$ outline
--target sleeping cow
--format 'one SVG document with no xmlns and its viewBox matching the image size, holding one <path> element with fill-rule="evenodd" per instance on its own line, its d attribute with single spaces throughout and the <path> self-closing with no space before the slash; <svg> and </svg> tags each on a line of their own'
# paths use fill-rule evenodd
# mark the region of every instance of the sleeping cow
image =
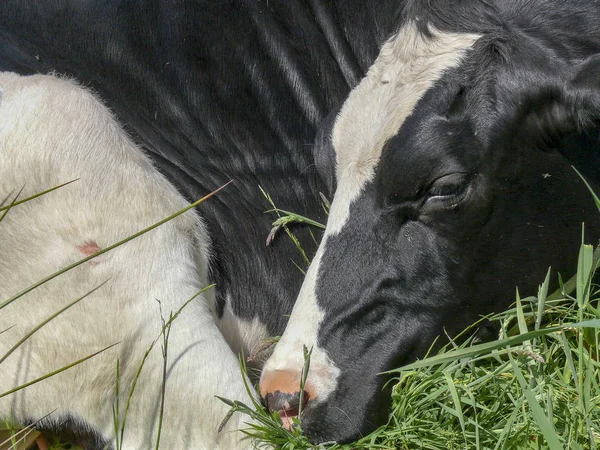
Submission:
<svg viewBox="0 0 600 450">
<path fill-rule="evenodd" d="M 330 196 L 327 180 L 334 180 L 326 154 L 315 155 L 313 143 L 318 123 L 342 101 L 374 59 L 397 7 L 396 1 L 207 1 L 123 0 L 29 2 L 10 0 L 0 1 L 0 202 L 9 203 L 72 180 L 71 184 L 11 209 L 0 223 L 0 304 L 61 268 L 98 252 L 234 180 L 198 208 L 116 249 L 100 255 L 14 300 L 0 311 L 0 358 L 41 321 L 93 289 L 97 289 L 37 332 L 0 363 L 0 394 L 111 345 L 117 344 L 80 365 L 0 400 L 0 418 L 73 433 L 89 449 L 115 443 L 114 410 L 123 449 L 154 447 L 162 405 L 162 379 L 166 374 L 161 449 L 237 448 L 250 446 L 236 430 L 244 427 L 244 417 L 234 417 L 222 433 L 216 431 L 228 408 L 213 396 L 217 395 L 249 402 L 234 352 L 244 349 L 247 355 L 264 337 L 281 335 L 304 276 L 294 263 L 302 264 L 301 255 L 284 234 L 264 247 L 275 215 L 263 213 L 272 207 L 260 191 L 261 186 L 278 207 L 325 221 L 318 192 Z M 172 323 L 164 362 L 160 338 L 146 359 L 128 408 L 128 396 L 147 349 L 158 336 L 165 320 L 209 282 L 217 285 L 192 301 Z M 307 229 L 294 229 L 309 257 L 318 247 Z M 117 410 L 117 359 L 119 363 Z"/>
<path fill-rule="evenodd" d="M 497 311 L 511 303 L 516 285 L 523 292 L 533 292 L 550 265 L 565 276 L 573 273 L 581 237 L 581 222 L 586 222 L 586 240 L 594 242 L 600 235 L 600 223 L 590 194 L 570 165 L 578 166 L 596 190 L 599 186 L 600 56 L 600 3 L 596 1 L 428 1 L 405 1 L 396 33 L 384 44 L 375 62 L 335 116 L 326 121 L 318 143 L 336 164 L 336 189 L 323 239 L 306 276 L 285 332 L 263 370 L 259 389 L 268 406 L 288 417 L 297 415 L 303 347 L 313 349 L 305 389 L 306 404 L 302 414 L 302 428 L 314 442 L 353 440 L 385 422 L 390 399 L 385 376 L 377 375 L 423 355 L 437 336 L 454 335 L 486 313 Z"/>
</svg>

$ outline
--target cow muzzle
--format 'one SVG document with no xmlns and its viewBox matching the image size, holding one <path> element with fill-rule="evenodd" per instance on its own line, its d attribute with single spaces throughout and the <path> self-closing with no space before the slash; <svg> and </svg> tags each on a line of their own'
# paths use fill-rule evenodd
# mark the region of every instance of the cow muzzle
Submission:
<svg viewBox="0 0 600 450">
<path fill-rule="evenodd" d="M 306 383 L 301 391 L 301 372 L 289 370 L 268 370 L 263 372 L 260 383 L 260 393 L 266 406 L 269 411 L 273 412 L 277 411 L 281 417 L 283 427 L 289 430 L 294 426 L 293 419 L 298 417 L 301 413 L 300 408 L 304 409 L 309 403 L 316 398 L 315 392 L 310 383 Z"/>
</svg>

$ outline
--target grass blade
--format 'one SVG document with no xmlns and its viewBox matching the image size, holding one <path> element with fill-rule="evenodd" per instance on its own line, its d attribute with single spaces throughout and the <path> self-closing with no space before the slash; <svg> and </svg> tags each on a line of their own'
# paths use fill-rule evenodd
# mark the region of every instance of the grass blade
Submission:
<svg viewBox="0 0 600 450">
<path fill-rule="evenodd" d="M 461 403 L 456 387 L 452 378 L 448 371 L 443 371 L 444 378 L 445 378 L 457 413 L 456 415 L 459 421 L 463 434 L 466 435 L 466 431 L 464 417 Z M 465 436 L 465 441 L 467 440 Z"/>
<path fill-rule="evenodd" d="M 522 389 L 535 421 L 539 427 L 551 450 L 563 450 L 564 448 L 552 424 L 544 413 L 542 408 L 535 398 L 535 396 L 529 387 L 521 371 L 515 362 L 513 357 L 509 355 L 512 367 Z"/>
<path fill-rule="evenodd" d="M 540 329 L 543 316 L 543 313 L 545 309 L 546 300 L 548 295 L 549 284 L 550 282 L 551 268 L 549 268 L 547 274 L 543 283 L 540 287 L 538 291 L 538 298 L 537 305 L 538 305 L 534 330 L 538 330 Z"/>
<path fill-rule="evenodd" d="M 49 281 L 70 270 L 86 262 L 120 246 L 144 234 L 177 217 L 194 208 L 219 192 L 231 183 L 231 181 L 221 187 L 186 207 L 162 220 L 148 227 L 143 229 L 136 233 L 89 256 L 82 259 L 48 276 L 36 283 L 18 293 L 1 304 L 0 305 L 0 309 L 4 308 L 24 295 Z"/>
<path fill-rule="evenodd" d="M 0 212 L 7 210 L 15 206 L 22 204 L 39 197 L 66 186 L 78 180 L 79 179 L 75 179 L 56 186 L 40 192 L 33 195 L 25 198 L 21 200 L 12 202 L 9 206 L 0 206 Z M 17 197 L 18 197 L 24 188 L 21 188 Z"/>
<path fill-rule="evenodd" d="M 38 378 L 0 394 L 0 398 L 2 398 L 27 387 L 49 378 L 60 373 L 65 371 L 90 359 L 119 344 L 115 343 L 89 355 L 63 367 Z"/>
<path fill-rule="evenodd" d="M 156 344 L 187 305 L 188 305 L 195 299 L 203 293 L 215 286 L 216 285 L 212 284 L 207 286 L 196 293 L 186 301 L 182 305 L 175 313 L 171 315 L 168 321 L 164 323 L 159 334 L 146 351 L 138 367 L 138 369 L 130 387 L 120 431 L 120 441 L 117 441 L 117 447 L 122 449 L 127 417 L 127 416 L 130 409 L 132 398 L 146 361 L 150 353 Z"/>
<path fill-rule="evenodd" d="M 17 198 L 19 197 L 22 192 L 24 188 L 24 186 L 23 186 L 16 195 L 12 201 L 9 205 L 0 209 L 0 212 L 4 212 L 3 213 L 0 217 L 0 223 L 4 219 L 12 207 L 19 203 L 18 201 L 17 203 Z"/>
<path fill-rule="evenodd" d="M 529 340 L 552 333 L 563 330 L 570 327 L 575 328 L 582 328 L 587 327 L 600 328 L 600 318 L 588 321 L 545 328 L 529 332 L 522 335 L 511 337 L 496 341 L 479 344 L 437 355 L 421 360 L 415 362 L 394 370 L 383 372 L 385 374 L 402 372 L 442 364 L 463 358 L 469 358 L 477 355 L 486 353 L 509 346 L 517 345 Z"/>
<path fill-rule="evenodd" d="M 588 189 L 591 194 L 594 201 L 597 207 L 598 211 L 600 211 L 600 200 L 590 185 L 580 172 L 573 166 L 571 166 L 576 173 L 577 173 L 584 183 Z"/>
<path fill-rule="evenodd" d="M 77 299 L 55 313 L 40 323 L 31 330 L 10 349 L 7 352 L 7 353 L 0 358 L 0 364 L 4 361 L 19 347 L 28 339 L 34 334 L 58 316 L 94 292 L 99 289 L 106 284 L 108 280 L 107 280 Z"/>
</svg>

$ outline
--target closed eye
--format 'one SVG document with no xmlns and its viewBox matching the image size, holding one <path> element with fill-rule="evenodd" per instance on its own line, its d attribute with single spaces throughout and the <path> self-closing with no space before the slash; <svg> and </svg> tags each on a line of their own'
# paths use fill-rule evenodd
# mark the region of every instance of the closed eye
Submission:
<svg viewBox="0 0 600 450">
<path fill-rule="evenodd" d="M 466 197 L 473 178 L 473 174 L 462 172 L 457 172 L 442 176 L 433 181 L 429 186 L 423 206 L 426 207 L 432 207 L 438 209 L 455 207 Z"/>
<path fill-rule="evenodd" d="M 403 220 L 410 220 L 417 219 L 420 214 L 451 209 L 455 209 L 468 195 L 471 191 L 470 187 L 475 176 L 475 174 L 467 172 L 456 172 L 444 175 L 436 179 L 426 187 L 418 190 L 413 198 L 407 199 L 396 193 L 391 195 L 385 199 L 384 207 L 392 213 Z"/>
</svg>

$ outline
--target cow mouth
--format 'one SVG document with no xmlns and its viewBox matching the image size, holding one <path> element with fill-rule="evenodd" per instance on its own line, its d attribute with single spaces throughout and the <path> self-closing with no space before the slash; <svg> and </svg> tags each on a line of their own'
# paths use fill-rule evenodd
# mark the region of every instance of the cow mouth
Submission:
<svg viewBox="0 0 600 450">
<path fill-rule="evenodd" d="M 279 391 L 274 397 L 271 393 L 267 397 L 267 408 L 271 411 L 277 411 L 278 414 L 282 423 L 283 428 L 289 431 L 296 427 L 297 423 L 294 419 L 298 419 L 301 415 L 300 408 L 299 393 L 297 392 L 293 394 L 282 394 Z M 309 397 L 305 391 L 304 402 L 305 406 L 308 401 Z M 279 397 L 277 401 L 277 394 L 279 394 Z"/>
<path fill-rule="evenodd" d="M 280 418 L 282 421 L 282 425 L 284 429 L 291 431 L 296 425 L 293 420 L 295 418 L 297 419 L 299 415 L 299 407 L 289 407 L 289 408 L 278 411 Z"/>
<path fill-rule="evenodd" d="M 267 393 L 264 397 L 264 403 L 268 411 L 273 412 L 277 412 L 282 423 L 283 428 L 291 431 L 297 425 L 294 419 L 298 419 L 303 413 L 301 415 L 300 400 L 300 390 L 292 393 L 278 390 L 273 391 L 275 392 Z M 306 407 L 311 398 L 308 392 L 304 391 L 303 400 L 302 404 Z"/>
</svg>

